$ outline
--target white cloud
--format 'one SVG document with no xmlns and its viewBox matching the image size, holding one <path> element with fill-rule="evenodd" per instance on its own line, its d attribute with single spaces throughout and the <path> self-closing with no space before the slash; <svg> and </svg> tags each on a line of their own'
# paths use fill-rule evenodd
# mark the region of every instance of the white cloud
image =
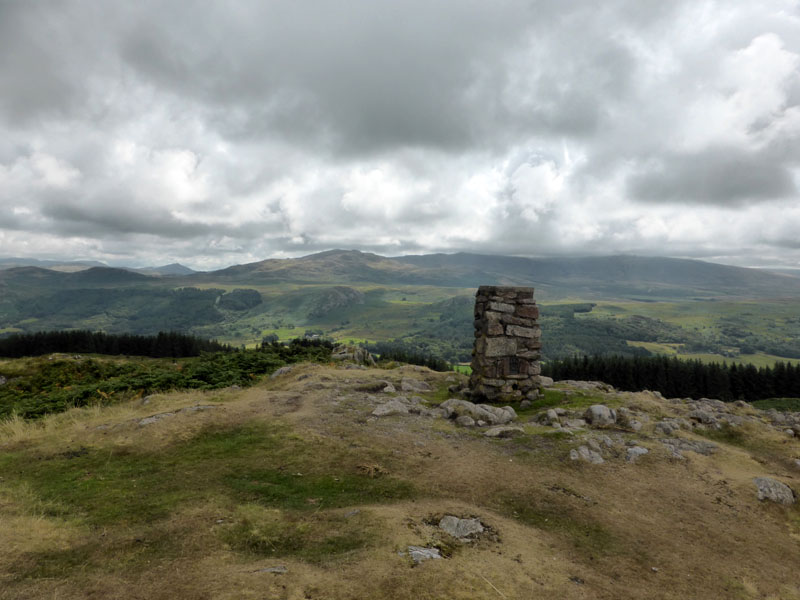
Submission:
<svg viewBox="0 0 800 600">
<path fill-rule="evenodd" d="M 619 0 L 604 3 L 506 0 L 494 3 L 408 0 L 386 7 L 370 1 L 267 4 L 246 0 L 204 4 L 190 13 L 182 2 L 142 2 L 108 6 L 67 0 L 56 3 L 5 3 L 0 10 L 0 55 L 15 57 L 0 66 L 0 255 L 73 256 L 137 264 L 179 261 L 204 268 L 345 246 L 388 253 L 458 250 L 523 254 L 607 254 L 621 252 L 722 257 L 729 262 L 781 261 L 796 265 L 800 254 L 792 232 L 800 229 L 797 204 L 800 162 L 800 14 L 793 0 L 766 0 L 756 3 Z"/>
</svg>

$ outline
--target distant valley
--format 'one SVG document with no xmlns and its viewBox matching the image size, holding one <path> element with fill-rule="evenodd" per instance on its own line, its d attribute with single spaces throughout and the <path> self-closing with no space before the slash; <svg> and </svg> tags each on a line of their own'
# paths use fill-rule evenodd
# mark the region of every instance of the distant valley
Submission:
<svg viewBox="0 0 800 600">
<path fill-rule="evenodd" d="M 102 267 L 87 263 L 24 263 L 24 259 L 0 259 L 0 333 L 79 328 L 112 332 L 153 333 L 163 330 L 179 330 L 238 344 L 256 344 L 266 337 L 284 339 L 307 334 L 370 342 L 390 340 L 458 362 L 468 361 L 472 340 L 472 297 L 478 284 L 533 285 L 542 310 L 545 357 L 587 353 L 663 353 L 722 360 L 740 360 L 761 363 L 800 358 L 800 280 L 786 274 L 680 259 L 627 256 L 535 259 L 469 254 L 387 257 L 354 251 L 336 250 L 294 259 L 272 259 L 210 272 L 195 272 L 180 265 L 133 270 Z"/>
</svg>

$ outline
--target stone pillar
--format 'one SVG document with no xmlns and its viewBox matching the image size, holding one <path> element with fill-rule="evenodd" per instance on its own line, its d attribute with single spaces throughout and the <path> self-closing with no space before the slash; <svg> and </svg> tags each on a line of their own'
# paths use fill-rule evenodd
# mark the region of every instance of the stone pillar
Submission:
<svg viewBox="0 0 800 600">
<path fill-rule="evenodd" d="M 504 402 L 526 399 L 534 400 L 541 392 L 540 374 L 541 334 L 538 318 L 539 312 L 534 299 L 534 289 L 527 287 L 480 286 L 477 292 L 474 314 L 475 337 L 470 382 L 470 394 L 473 399 L 494 402 Z"/>
</svg>

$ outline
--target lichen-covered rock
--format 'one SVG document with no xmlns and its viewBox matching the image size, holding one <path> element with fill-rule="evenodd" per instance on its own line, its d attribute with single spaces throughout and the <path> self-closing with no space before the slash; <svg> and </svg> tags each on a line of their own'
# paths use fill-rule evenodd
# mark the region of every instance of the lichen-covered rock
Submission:
<svg viewBox="0 0 800 600">
<path fill-rule="evenodd" d="M 769 500 L 784 505 L 793 505 L 796 501 L 796 496 L 793 490 L 787 485 L 774 479 L 765 477 L 757 477 L 753 480 L 757 488 L 758 496 L 758 500 Z"/>
<path fill-rule="evenodd" d="M 455 420 L 456 425 L 463 427 L 471 427 L 475 426 L 475 420 L 470 416 L 465 414 L 458 417 Z"/>
<path fill-rule="evenodd" d="M 485 529 L 479 519 L 475 518 L 466 519 L 462 519 L 452 515 L 447 515 L 439 521 L 439 527 L 448 534 L 460 540 L 464 541 L 483 532 Z"/>
<path fill-rule="evenodd" d="M 680 426 L 675 420 L 669 419 L 665 419 L 655 424 L 654 428 L 656 433 L 660 433 L 664 435 L 670 436 L 675 432 L 680 430 Z"/>
<path fill-rule="evenodd" d="M 616 421 L 617 418 L 616 411 L 602 404 L 596 404 L 589 407 L 584 414 L 584 418 L 588 423 L 594 427 L 600 427 L 613 425 Z"/>
</svg>

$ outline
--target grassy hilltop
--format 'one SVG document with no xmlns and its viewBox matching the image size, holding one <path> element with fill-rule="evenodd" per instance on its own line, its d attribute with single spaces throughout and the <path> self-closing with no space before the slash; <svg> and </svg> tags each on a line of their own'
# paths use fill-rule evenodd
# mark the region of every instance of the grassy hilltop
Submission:
<svg viewBox="0 0 800 600">
<path fill-rule="evenodd" d="M 753 477 L 773 477 L 798 489 L 800 442 L 776 425 L 780 416 L 744 406 L 709 407 L 710 417 L 739 425 L 703 426 L 686 403 L 667 401 L 655 394 L 618 392 L 591 385 L 557 384 L 531 407 L 517 412 L 515 437 L 490 439 L 482 429 L 458 427 L 434 410 L 464 377 L 415 367 L 357 369 L 305 362 L 249 386 L 167 392 L 114 404 L 73 409 L 34 421 L 6 420 L 0 430 L 0 598 L 198 598 L 418 599 L 474 598 L 800 598 L 794 565 L 800 561 L 800 509 L 757 499 Z M 572 428 L 566 423 L 597 402 L 614 408 L 626 418 L 604 428 Z M 480 520 L 484 531 L 462 542 L 438 527 L 443 515 Z M 408 546 L 435 548 L 442 557 L 414 565 Z M 602 465 L 569 458 L 579 446 L 600 449 Z M 371 412 L 393 399 L 411 412 L 376 418 Z M 548 408 L 561 411 L 564 428 L 547 426 L 537 417 Z M 693 422 L 666 434 L 661 422 Z M 633 446 L 649 451 L 629 462 Z M 402 392 L 404 386 L 428 391 Z"/>
</svg>

